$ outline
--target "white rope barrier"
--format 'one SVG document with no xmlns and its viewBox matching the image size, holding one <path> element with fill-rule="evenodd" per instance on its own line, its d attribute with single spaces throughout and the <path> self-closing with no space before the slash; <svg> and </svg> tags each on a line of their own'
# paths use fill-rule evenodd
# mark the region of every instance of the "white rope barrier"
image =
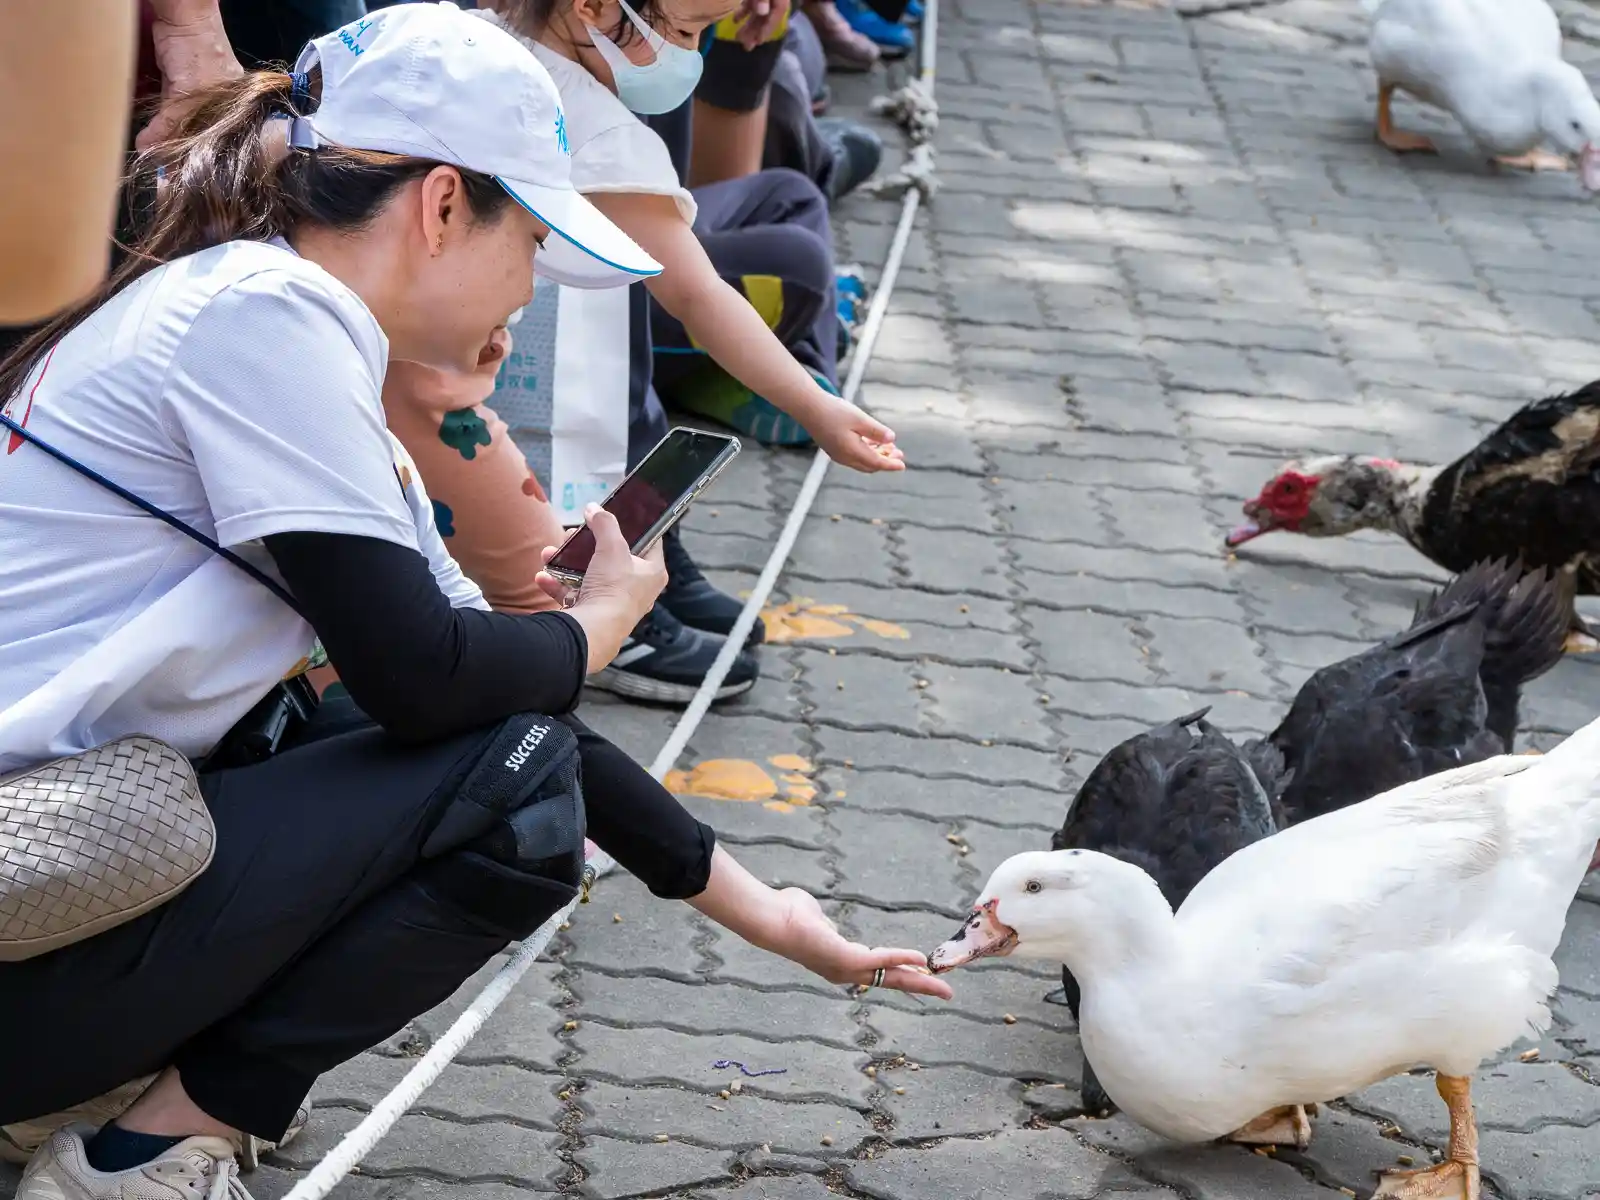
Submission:
<svg viewBox="0 0 1600 1200">
<path fill-rule="evenodd" d="M 599 850 L 585 863 L 582 894 L 524 940 L 504 966 L 399 1083 L 288 1193 L 284 1200 L 324 1200 L 431 1086 L 496 1010 L 580 904 L 588 900 L 590 887 L 616 864 L 610 856 Z M 926 0 L 919 76 L 880 107 L 903 124 L 914 143 L 907 167 L 891 179 L 903 189 L 901 214 L 852 359 L 842 396 L 853 403 L 868 368 L 923 199 L 932 192 L 932 150 L 928 142 L 938 124 L 933 85 L 939 0 Z M 820 449 L 816 454 L 778 540 L 723 647 L 700 688 L 651 765 L 650 774 L 659 781 L 672 769 L 707 712 L 773 589 L 815 501 L 831 460 Z"/>
</svg>

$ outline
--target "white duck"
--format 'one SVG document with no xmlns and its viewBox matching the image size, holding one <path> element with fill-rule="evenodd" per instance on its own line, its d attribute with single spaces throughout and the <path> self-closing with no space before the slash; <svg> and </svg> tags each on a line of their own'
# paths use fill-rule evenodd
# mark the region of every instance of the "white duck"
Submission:
<svg viewBox="0 0 1600 1200">
<path fill-rule="evenodd" d="M 1502 756 L 1429 777 L 1241 848 L 1206 876 L 1174 914 L 1147 873 L 1108 856 L 1084 850 L 1020 853 L 997 867 L 963 930 L 928 956 L 931 969 L 942 972 L 983 956 L 1013 954 L 1065 963 L 1081 984 L 1080 1034 L 1084 1052 L 1112 1100 L 1133 1119 L 1172 1139 L 1196 1143 L 1261 1125 L 1416 1067 L 1432 1067 L 1451 1119 L 1448 1158 L 1435 1168 L 1386 1174 L 1374 1197 L 1477 1200 L 1479 1174 L 1469 1078 L 1484 1059 L 1551 1020 L 1546 1001 L 1558 982 L 1552 955 L 1600 834 L 1600 720 L 1543 756 Z"/>
<path fill-rule="evenodd" d="M 1584 186 L 1600 190 L 1600 106 L 1580 70 L 1562 59 L 1562 36 L 1558 19 L 1546 0 L 1362 0 L 1373 18 L 1369 39 L 1371 58 L 1378 78 L 1377 137 L 1394 152 L 1434 152 L 1433 143 L 1423 135 L 1395 129 L 1390 111 L 1393 92 L 1401 89 L 1421 101 L 1451 112 L 1477 143 L 1504 165 L 1530 169 L 1565 169 L 1571 155 L 1579 155 Z M 1545 141 L 1562 152 L 1555 156 L 1537 149 Z"/>
</svg>

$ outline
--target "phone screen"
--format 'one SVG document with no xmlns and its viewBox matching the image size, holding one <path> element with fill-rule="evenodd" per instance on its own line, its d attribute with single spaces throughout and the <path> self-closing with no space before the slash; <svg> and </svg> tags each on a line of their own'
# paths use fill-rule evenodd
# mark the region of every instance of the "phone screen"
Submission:
<svg viewBox="0 0 1600 1200">
<path fill-rule="evenodd" d="M 617 519 L 623 536 L 636 554 L 644 548 L 643 543 L 658 521 L 685 495 L 728 448 L 730 438 L 680 428 L 672 432 L 602 503 Z M 585 573 L 596 549 L 592 532 L 584 525 L 568 540 L 549 566 L 576 574 Z"/>
</svg>

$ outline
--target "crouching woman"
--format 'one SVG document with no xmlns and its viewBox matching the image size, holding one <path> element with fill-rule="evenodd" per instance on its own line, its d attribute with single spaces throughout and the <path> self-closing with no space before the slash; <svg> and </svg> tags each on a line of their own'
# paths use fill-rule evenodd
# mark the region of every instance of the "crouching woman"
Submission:
<svg viewBox="0 0 1600 1200">
<path fill-rule="evenodd" d="M 585 831 L 660 897 L 685 899 L 728 929 L 837 983 L 872 983 L 946 996 L 913 951 L 867 949 L 839 937 L 810 896 L 756 882 L 644 770 L 572 717 L 585 675 L 608 662 L 665 582 L 660 561 L 634 558 L 605 514 L 591 517 L 601 547 L 583 587 L 564 610 L 528 615 L 493 613 L 443 549 L 423 486 L 384 427 L 380 394 L 390 356 L 469 371 L 492 332 L 529 299 L 541 264 L 601 286 L 654 272 L 655 264 L 571 189 L 557 94 L 544 68 L 506 33 L 443 4 L 391 7 L 309 46 L 296 76 L 257 73 L 205 95 L 180 134 L 145 165 L 163 174 L 142 246 L 92 303 L 53 322 L 0 365 L 0 560 L 0 776 L 137 733 L 157 738 L 193 759 L 216 838 L 213 861 L 184 892 L 138 917 L 32 957 L 0 954 L 0 1027 L 15 1030 L 0 1071 L 0 1125 L 63 1109 L 151 1072 L 158 1078 L 120 1118 L 98 1131 L 61 1130 L 35 1156 L 18 1194 L 23 1200 L 181 1199 L 232 1187 L 240 1139 L 278 1140 L 315 1079 L 443 1000 L 510 941 L 527 936 L 577 892 Z M 325 652 L 350 695 L 311 711 L 297 678 Z"/>
</svg>

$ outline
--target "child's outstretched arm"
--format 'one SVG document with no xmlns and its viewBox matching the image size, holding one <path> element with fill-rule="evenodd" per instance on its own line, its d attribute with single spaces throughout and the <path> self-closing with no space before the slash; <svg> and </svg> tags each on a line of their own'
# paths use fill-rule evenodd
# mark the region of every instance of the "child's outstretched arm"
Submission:
<svg viewBox="0 0 1600 1200">
<path fill-rule="evenodd" d="M 592 201 L 663 267 L 663 272 L 646 283 L 654 297 L 678 320 L 719 365 L 747 387 L 799 421 L 833 460 L 863 472 L 904 469 L 904 460 L 891 429 L 818 385 L 785 348 L 746 299 L 719 276 L 699 241 L 670 196 L 612 193 L 589 196 Z"/>
</svg>

